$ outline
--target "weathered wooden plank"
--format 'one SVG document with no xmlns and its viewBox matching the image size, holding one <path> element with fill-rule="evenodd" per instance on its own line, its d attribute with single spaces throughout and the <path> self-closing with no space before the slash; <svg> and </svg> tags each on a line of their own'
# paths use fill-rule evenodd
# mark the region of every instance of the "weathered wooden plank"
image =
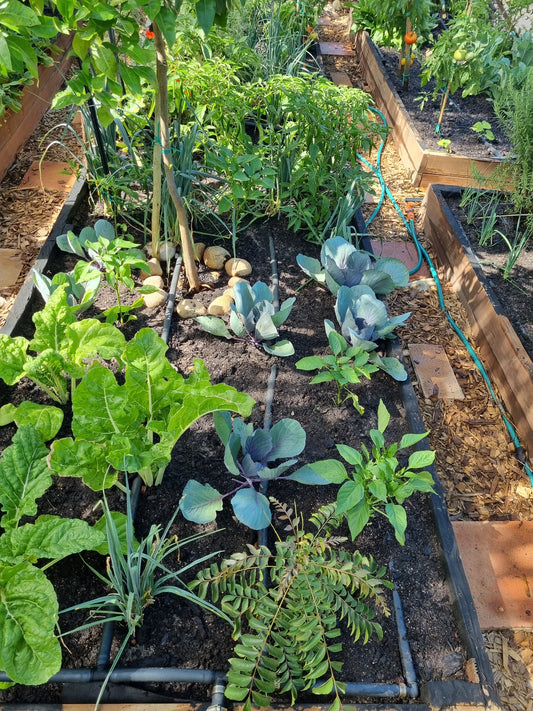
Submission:
<svg viewBox="0 0 533 711">
<path fill-rule="evenodd" d="M 442 200 L 440 186 L 430 186 L 426 194 L 423 205 L 424 232 L 431 242 L 439 264 L 444 270 L 444 274 L 464 306 L 473 336 L 491 381 L 496 387 L 520 439 L 530 458 L 533 459 L 533 364 L 508 320 L 499 310 L 498 305 L 492 302 L 485 288 L 481 268 L 468 255 L 458 236 L 463 230 Z"/>
<path fill-rule="evenodd" d="M 53 98 L 63 83 L 65 73 L 72 60 L 68 55 L 72 37 L 62 34 L 55 44 L 62 52 L 54 63 L 48 67 L 40 66 L 39 71 L 39 80 L 28 86 L 24 89 L 21 101 L 22 107 L 21 111 L 14 113 L 8 110 L 0 120 L 0 180 L 4 177 L 20 149 L 32 134 L 42 117 L 49 107 Z"/>
</svg>

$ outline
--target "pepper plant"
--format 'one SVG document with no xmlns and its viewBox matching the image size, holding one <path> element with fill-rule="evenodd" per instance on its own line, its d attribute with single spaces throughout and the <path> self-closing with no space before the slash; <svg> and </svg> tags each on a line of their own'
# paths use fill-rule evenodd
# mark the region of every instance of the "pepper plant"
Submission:
<svg viewBox="0 0 533 711">
<path fill-rule="evenodd" d="M 325 460 L 318 463 L 320 472 L 323 477 L 333 483 L 341 484 L 337 497 L 336 513 L 345 516 L 353 541 L 373 517 L 379 514 L 388 519 L 394 530 L 396 539 L 402 546 L 405 542 L 405 533 L 407 525 L 407 518 L 403 502 L 416 492 L 433 493 L 433 479 L 431 473 L 423 468 L 434 462 L 435 452 L 428 450 L 418 450 L 411 454 L 406 465 L 401 467 L 397 455 L 398 451 L 413 446 L 426 437 L 428 433 L 404 435 L 399 442 L 386 446 L 384 434 L 390 421 L 390 414 L 381 400 L 378 409 L 378 426 L 369 433 L 372 444 L 370 451 L 363 443 L 360 452 L 347 445 L 337 445 L 338 453 L 352 469 L 348 471 L 342 462 L 335 460 Z M 311 469 L 317 465 L 308 465 Z"/>
</svg>

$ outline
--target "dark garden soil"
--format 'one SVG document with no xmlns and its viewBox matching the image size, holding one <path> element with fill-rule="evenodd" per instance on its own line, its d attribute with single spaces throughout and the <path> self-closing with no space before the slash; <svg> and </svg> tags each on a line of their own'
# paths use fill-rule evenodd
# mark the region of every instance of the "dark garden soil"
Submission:
<svg viewBox="0 0 533 711">
<path fill-rule="evenodd" d="M 169 343 L 168 358 L 184 376 L 191 372 L 195 358 L 203 358 L 214 382 L 224 382 L 252 395 L 257 402 L 251 418 L 257 427 L 263 424 L 267 386 L 272 366 L 278 368 L 271 414 L 274 423 L 285 416 L 297 419 L 307 432 L 307 444 L 300 463 L 336 456 L 335 444 L 345 443 L 357 448 L 362 441 L 369 445 L 368 430 L 376 425 L 377 402 L 382 398 L 392 416 L 386 441 L 397 441 L 407 429 L 396 383 L 380 372 L 356 388 L 365 411 L 361 417 L 351 405 L 336 406 L 330 385 L 309 386 L 310 375 L 296 370 L 293 363 L 305 355 L 326 353 L 323 319 L 333 317 L 334 298 L 316 285 L 308 285 L 294 258 L 300 252 L 316 257 L 317 248 L 287 232 L 281 222 L 256 223 L 238 240 L 238 255 L 250 260 L 254 269 L 253 278 L 270 282 L 269 235 L 273 237 L 278 258 L 281 300 L 296 295 L 296 303 L 282 335 L 294 342 L 295 356 L 278 360 L 247 344 L 220 340 L 201 331 L 195 321 L 174 321 Z M 392 530 L 377 519 L 349 548 L 373 556 L 381 566 L 393 561 L 417 672 L 421 681 L 462 678 L 466 657 L 456 629 L 433 530 L 428 497 L 415 496 L 407 504 L 409 526 L 405 548 L 396 543 Z M 121 660 L 123 666 L 172 666 L 226 670 L 232 647 L 229 625 L 169 595 L 148 608 L 143 626 Z M 142 490 L 136 519 L 137 535 L 144 535 L 153 523 L 165 524 L 177 506 L 186 481 L 192 477 L 227 492 L 232 482 L 223 465 L 223 449 L 214 431 L 211 417 L 205 417 L 180 439 L 161 486 Z M 402 679 L 394 617 L 378 615 L 384 629 L 384 641 L 373 640 L 364 647 L 344 639 L 345 679 L 394 683 Z M 246 542 L 254 543 L 254 534 L 234 520 L 227 505 L 215 524 L 206 527 L 190 524 L 179 515 L 171 531 L 181 537 L 203 530 L 213 531 L 213 537 L 182 549 L 180 566 L 202 555 L 211 547 L 229 553 L 241 550 Z M 42 500 L 40 513 L 51 512 L 93 520 L 100 515 L 93 509 L 99 497 L 76 480 L 58 479 Z M 103 593 L 78 557 L 53 566 L 49 575 L 57 587 L 61 609 Z M 294 503 L 306 518 L 322 504 L 334 501 L 336 487 L 308 487 L 287 482 L 271 486 L 269 492 L 285 503 Z M 100 630 L 94 629 L 65 638 L 64 667 L 89 667 L 95 664 Z M 3 694 L 6 700 L 55 700 L 59 692 L 16 688 Z M 203 277 L 216 288 L 201 293 L 198 298 L 208 301 L 226 288 L 227 277 L 206 272 Z M 206 699 L 209 689 L 165 688 L 167 694 Z M 80 621 L 77 615 L 61 618 L 61 629 L 68 630 Z M 3 401 L 17 401 L 17 388 L 3 388 Z M 125 506 L 122 494 L 110 493 L 110 501 L 116 508 Z M 154 323 L 153 317 L 141 312 L 138 324 Z M 118 626 L 114 654 L 124 631 Z M 98 566 L 98 556 L 84 556 Z"/>
<path fill-rule="evenodd" d="M 449 195 L 447 202 L 453 213 L 460 223 L 488 281 L 490 287 L 499 301 L 503 311 L 510 321 L 529 355 L 533 360 L 533 247 L 530 242 L 522 251 L 508 278 L 504 278 L 504 271 L 509 255 L 509 248 L 498 232 L 494 232 L 486 244 L 480 244 L 482 220 L 476 219 L 468 225 L 464 209 L 460 207 L 460 198 Z M 511 205 L 501 205 L 498 211 L 501 215 L 493 227 L 512 240 L 517 228 L 515 215 Z M 506 217 L 505 212 L 512 213 Z"/>
</svg>

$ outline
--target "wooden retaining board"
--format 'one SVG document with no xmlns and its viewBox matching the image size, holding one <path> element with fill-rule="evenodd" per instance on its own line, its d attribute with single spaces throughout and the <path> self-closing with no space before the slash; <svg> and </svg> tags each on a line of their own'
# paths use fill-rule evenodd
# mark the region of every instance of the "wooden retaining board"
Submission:
<svg viewBox="0 0 533 711">
<path fill-rule="evenodd" d="M 15 158 L 17 153 L 30 137 L 43 116 L 49 108 L 52 100 L 64 81 L 64 76 L 72 60 L 69 54 L 72 40 L 70 35 L 61 35 L 54 45 L 62 51 L 51 66 L 39 66 L 39 80 L 24 88 L 21 101 L 22 107 L 18 113 L 7 111 L 0 120 L 0 180 L 4 177 Z"/>
<path fill-rule="evenodd" d="M 533 364 L 506 316 L 500 313 L 500 307 L 487 291 L 482 270 L 470 248 L 464 232 L 445 202 L 446 191 L 460 192 L 459 188 L 451 189 L 443 185 L 429 186 L 422 206 L 425 235 L 430 239 L 438 263 L 444 270 L 444 276 L 450 283 L 465 308 L 470 325 L 484 365 L 491 380 L 497 388 L 521 442 L 527 451 L 530 463 L 533 459 Z"/>
<path fill-rule="evenodd" d="M 361 72 L 368 90 L 374 98 L 376 106 L 384 115 L 392 129 L 391 133 L 404 167 L 408 170 L 410 179 L 415 187 L 426 187 L 432 183 L 460 186 L 469 186 L 476 185 L 473 175 L 474 170 L 485 179 L 489 178 L 502 161 L 488 158 L 473 159 L 463 155 L 434 150 L 427 147 L 415 127 L 410 125 L 408 113 L 397 91 L 388 80 L 387 74 L 378 52 L 367 33 L 360 31 L 354 36 L 355 53 L 359 60 Z"/>
</svg>

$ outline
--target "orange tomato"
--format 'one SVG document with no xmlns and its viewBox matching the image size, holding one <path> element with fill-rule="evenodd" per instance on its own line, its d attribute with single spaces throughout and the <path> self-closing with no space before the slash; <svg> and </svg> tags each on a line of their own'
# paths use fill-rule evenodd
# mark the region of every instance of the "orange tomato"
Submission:
<svg viewBox="0 0 533 711">
<path fill-rule="evenodd" d="M 407 32 L 404 36 L 404 41 L 406 45 L 411 45 L 415 44 L 418 38 L 417 35 L 414 31 L 409 31 L 411 32 Z"/>
</svg>

